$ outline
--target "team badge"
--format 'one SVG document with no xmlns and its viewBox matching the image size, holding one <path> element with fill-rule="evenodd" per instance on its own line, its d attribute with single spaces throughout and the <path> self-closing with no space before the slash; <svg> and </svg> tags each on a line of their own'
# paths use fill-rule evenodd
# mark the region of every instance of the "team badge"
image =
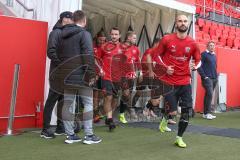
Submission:
<svg viewBox="0 0 240 160">
<path fill-rule="evenodd" d="M 191 48 L 189 47 L 185 47 L 185 52 L 188 53 L 189 53 Z"/>
</svg>

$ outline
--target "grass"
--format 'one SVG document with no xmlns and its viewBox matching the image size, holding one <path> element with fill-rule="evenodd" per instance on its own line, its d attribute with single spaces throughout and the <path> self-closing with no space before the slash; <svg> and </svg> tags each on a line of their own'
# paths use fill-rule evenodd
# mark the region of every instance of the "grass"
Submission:
<svg viewBox="0 0 240 160">
<path fill-rule="evenodd" d="M 162 134 L 154 130 L 141 128 L 121 127 L 119 126 L 114 133 L 109 133 L 105 127 L 97 127 L 95 130 L 96 134 L 103 138 L 103 143 L 92 145 L 86 145 L 79 143 L 70 145 L 64 144 L 64 136 L 60 136 L 55 139 L 49 140 L 41 139 L 37 133 L 28 132 L 18 136 L 8 137 L 0 137 L 0 160 L 78 160 L 76 159 L 83 160 L 202 160 L 206 159 L 217 160 L 239 160 L 239 153 L 240 139 L 206 135 L 186 133 L 184 139 L 188 146 L 186 149 L 182 149 L 175 146 L 173 144 L 176 134 L 175 132 Z M 203 125 L 226 128 L 239 128 L 239 122 L 240 112 L 231 112 L 217 115 L 217 120 L 211 121 L 203 120 L 198 114 L 191 122 L 192 124 Z M 82 137 L 83 133 L 78 134 Z"/>
<path fill-rule="evenodd" d="M 240 129 L 240 123 L 239 125 L 240 119 L 240 113 L 239 111 L 233 112 L 234 111 L 230 111 L 228 112 L 219 113 L 215 114 L 217 117 L 217 118 L 213 120 L 206 120 L 202 118 L 202 114 L 196 114 L 195 118 L 191 119 L 191 123 L 198 125 L 209 126 L 220 128 L 233 128 Z"/>
</svg>

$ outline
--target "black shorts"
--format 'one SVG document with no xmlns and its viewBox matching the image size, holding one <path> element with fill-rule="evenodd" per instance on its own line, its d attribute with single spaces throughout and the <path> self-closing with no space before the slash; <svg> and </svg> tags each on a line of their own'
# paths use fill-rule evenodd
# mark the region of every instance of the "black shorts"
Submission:
<svg viewBox="0 0 240 160">
<path fill-rule="evenodd" d="M 152 99 L 156 99 L 160 98 L 161 95 L 164 96 L 172 92 L 173 92 L 174 88 L 174 86 L 172 85 L 170 85 L 158 79 L 152 79 L 151 81 L 150 79 L 149 88 L 150 90 L 151 88 L 151 97 Z"/>
<path fill-rule="evenodd" d="M 108 96 L 109 95 L 111 95 L 115 97 L 118 97 L 118 92 L 120 89 L 120 83 L 118 82 L 113 82 L 108 80 L 104 80 L 103 78 L 102 83 L 102 90 L 104 94 Z"/>
<path fill-rule="evenodd" d="M 124 78 L 121 79 L 121 89 L 123 90 L 127 90 L 128 89 L 133 90 L 134 84 L 134 79 L 129 79 L 124 77 Z"/>
<path fill-rule="evenodd" d="M 172 112 L 177 110 L 178 105 L 183 108 L 192 108 L 193 104 L 192 99 L 192 89 L 190 84 L 188 85 L 186 85 L 174 86 L 174 90 L 168 94 L 164 96 L 164 104 L 166 112 Z"/>
<path fill-rule="evenodd" d="M 148 85 L 148 87 L 151 91 L 151 98 L 154 99 L 158 99 L 161 95 L 165 96 L 164 95 L 169 93 L 169 92 L 173 91 L 174 87 L 171 85 L 169 85 L 158 79 L 154 79 L 149 77 L 143 77 L 143 81 L 142 82 L 137 84 L 136 89 L 137 90 L 143 90 L 147 88 Z"/>
<path fill-rule="evenodd" d="M 94 90 L 101 90 L 102 88 L 102 79 L 103 78 L 99 77 L 94 86 Z"/>
<path fill-rule="evenodd" d="M 147 77 L 143 77 L 143 80 L 141 82 L 137 81 L 136 90 L 140 90 L 141 91 L 146 89 L 147 87 L 148 85 L 149 87 L 149 83 L 151 80 L 151 78 Z"/>
</svg>

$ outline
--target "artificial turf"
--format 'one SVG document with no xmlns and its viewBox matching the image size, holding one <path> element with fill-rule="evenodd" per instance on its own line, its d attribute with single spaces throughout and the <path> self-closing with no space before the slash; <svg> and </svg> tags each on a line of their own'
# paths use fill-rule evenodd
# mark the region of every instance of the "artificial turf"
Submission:
<svg viewBox="0 0 240 160">
<path fill-rule="evenodd" d="M 0 160 L 78 160 L 139 160 L 202 160 L 206 159 L 213 160 L 239 160 L 240 155 L 239 154 L 240 139 L 223 137 L 192 133 L 187 133 L 184 135 L 184 139 L 188 146 L 187 148 L 183 149 L 177 147 L 173 145 L 176 134 L 175 132 L 167 133 L 162 134 L 156 130 L 141 128 L 135 128 L 120 126 L 113 132 L 109 133 L 106 128 L 101 126 L 95 128 L 95 133 L 103 138 L 102 143 L 93 145 L 85 145 L 81 143 L 71 144 L 73 145 L 65 144 L 64 143 L 65 136 L 60 136 L 54 139 L 48 140 L 40 138 L 38 133 L 28 132 L 18 136 L 8 137 L 0 137 Z M 219 114 L 216 120 L 212 121 L 203 120 L 198 114 L 191 122 L 193 124 L 211 126 L 225 128 L 240 128 L 240 112 L 231 112 Z M 78 134 L 82 137 L 83 133 Z"/>
</svg>

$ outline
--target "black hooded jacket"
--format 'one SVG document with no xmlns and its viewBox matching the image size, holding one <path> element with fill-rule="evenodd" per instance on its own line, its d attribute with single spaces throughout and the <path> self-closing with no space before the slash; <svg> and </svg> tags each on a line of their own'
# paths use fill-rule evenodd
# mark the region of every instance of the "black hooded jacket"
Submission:
<svg viewBox="0 0 240 160">
<path fill-rule="evenodd" d="M 51 60 L 50 67 L 50 75 L 51 73 L 58 65 L 61 61 L 60 60 L 58 57 L 57 48 L 59 47 L 61 39 L 61 33 L 63 28 L 62 24 L 58 21 L 53 28 L 53 29 L 50 33 L 48 40 L 47 55 L 50 60 Z"/>
<path fill-rule="evenodd" d="M 95 78 L 96 75 L 95 72 L 94 58 L 93 49 L 92 38 L 90 34 L 90 33 L 83 28 L 73 24 L 69 24 L 71 25 L 65 25 L 63 29 L 62 30 L 61 38 L 61 43 L 57 51 L 59 60 L 61 61 L 61 65 L 60 69 L 64 72 L 60 73 L 65 76 L 61 77 L 64 79 L 64 84 L 66 85 L 83 86 L 81 85 L 87 86 L 89 82 L 90 79 Z"/>
</svg>

